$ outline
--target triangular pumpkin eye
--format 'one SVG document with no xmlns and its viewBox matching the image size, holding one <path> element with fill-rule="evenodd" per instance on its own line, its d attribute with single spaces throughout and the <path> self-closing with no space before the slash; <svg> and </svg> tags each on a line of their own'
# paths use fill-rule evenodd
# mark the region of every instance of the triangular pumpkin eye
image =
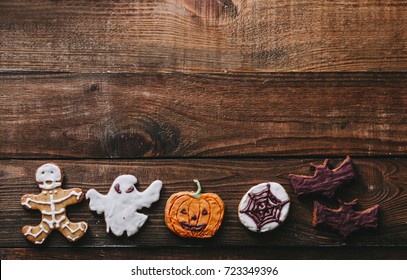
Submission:
<svg viewBox="0 0 407 280">
<path fill-rule="evenodd" d="M 180 212 L 183 214 L 187 214 L 187 212 L 185 208 L 183 208 Z"/>
<path fill-rule="evenodd" d="M 202 211 L 202 215 L 207 215 L 208 213 L 208 211 L 204 208 Z"/>
</svg>

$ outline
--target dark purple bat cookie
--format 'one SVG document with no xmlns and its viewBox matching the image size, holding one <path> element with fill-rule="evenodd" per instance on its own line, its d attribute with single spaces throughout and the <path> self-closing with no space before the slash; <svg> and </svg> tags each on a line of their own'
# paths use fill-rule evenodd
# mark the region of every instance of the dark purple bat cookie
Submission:
<svg viewBox="0 0 407 280">
<path fill-rule="evenodd" d="M 328 166 L 329 161 L 327 158 L 322 165 L 316 165 L 312 163 L 310 165 L 315 168 L 315 172 L 313 176 L 309 176 L 290 174 L 289 178 L 293 186 L 295 194 L 299 197 L 303 195 L 313 194 L 317 194 L 332 198 L 336 191 L 344 182 L 349 181 L 356 177 L 352 164 L 351 160 L 348 155 L 345 160 L 337 167 L 334 169 L 330 169 Z"/>
<path fill-rule="evenodd" d="M 341 203 L 341 206 L 337 209 L 332 209 L 324 206 L 315 200 L 314 204 L 313 225 L 315 227 L 324 226 L 336 231 L 345 238 L 355 231 L 359 230 L 363 228 L 377 228 L 378 224 L 378 217 L 379 205 L 374 205 L 374 206 L 363 211 L 354 211 L 353 207 L 358 203 L 356 199 L 348 203 Z"/>
</svg>

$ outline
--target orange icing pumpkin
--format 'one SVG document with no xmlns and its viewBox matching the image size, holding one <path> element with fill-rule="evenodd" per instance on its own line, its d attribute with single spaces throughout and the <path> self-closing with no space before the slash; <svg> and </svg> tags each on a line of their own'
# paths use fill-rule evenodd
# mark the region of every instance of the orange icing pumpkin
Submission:
<svg viewBox="0 0 407 280">
<path fill-rule="evenodd" d="M 172 195 L 168 200 L 165 209 L 165 221 L 168 228 L 173 232 L 182 237 L 203 238 L 208 238 L 213 236 L 220 227 L 224 214 L 224 204 L 221 198 L 216 193 L 207 193 L 201 194 L 201 187 L 198 180 L 194 180 L 198 187 L 197 193 L 189 192 L 179 192 Z"/>
</svg>

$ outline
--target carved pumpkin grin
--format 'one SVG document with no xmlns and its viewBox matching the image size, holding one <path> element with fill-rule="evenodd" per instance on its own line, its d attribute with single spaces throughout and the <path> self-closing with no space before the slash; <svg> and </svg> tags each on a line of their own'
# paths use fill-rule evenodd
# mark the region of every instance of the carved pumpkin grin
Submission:
<svg viewBox="0 0 407 280">
<path fill-rule="evenodd" d="M 208 224 L 202 224 L 192 225 L 186 222 L 182 222 L 180 223 L 182 227 L 183 228 L 187 230 L 195 232 L 199 232 L 203 230 L 207 225 Z"/>
</svg>

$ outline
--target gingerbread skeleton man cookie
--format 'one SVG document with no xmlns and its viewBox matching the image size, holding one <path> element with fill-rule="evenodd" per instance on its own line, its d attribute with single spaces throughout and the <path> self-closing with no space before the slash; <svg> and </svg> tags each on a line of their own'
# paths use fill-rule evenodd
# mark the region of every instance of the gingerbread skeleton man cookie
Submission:
<svg viewBox="0 0 407 280">
<path fill-rule="evenodd" d="M 121 236 L 126 230 L 127 236 L 132 236 L 142 227 L 147 220 L 148 216 L 137 211 L 145 207 L 147 208 L 159 199 L 160 192 L 162 187 L 162 182 L 158 180 L 154 181 L 145 191 L 140 192 L 136 189 L 135 185 L 137 181 L 136 177 L 132 175 L 121 175 L 115 179 L 107 195 L 102 195 L 94 189 L 89 190 L 86 194 L 86 198 L 90 200 L 89 206 L 91 210 L 95 211 L 99 214 L 104 213 L 106 224 L 106 230 L 107 232 L 111 231 L 115 236 Z"/>
<path fill-rule="evenodd" d="M 81 238 L 87 230 L 88 226 L 86 222 L 73 223 L 68 218 L 66 214 L 66 207 L 80 202 L 84 199 L 84 194 L 80 188 L 66 189 L 61 188 L 63 177 L 63 172 L 56 164 L 47 163 L 38 168 L 36 172 L 36 180 L 39 186 L 43 191 L 39 194 L 26 194 L 21 199 L 21 205 L 27 209 L 39 210 L 42 214 L 42 219 L 40 224 L 36 226 L 24 226 L 21 231 L 28 240 L 36 244 L 42 244 L 51 232 L 55 229 L 59 230 L 71 243 Z"/>
</svg>

